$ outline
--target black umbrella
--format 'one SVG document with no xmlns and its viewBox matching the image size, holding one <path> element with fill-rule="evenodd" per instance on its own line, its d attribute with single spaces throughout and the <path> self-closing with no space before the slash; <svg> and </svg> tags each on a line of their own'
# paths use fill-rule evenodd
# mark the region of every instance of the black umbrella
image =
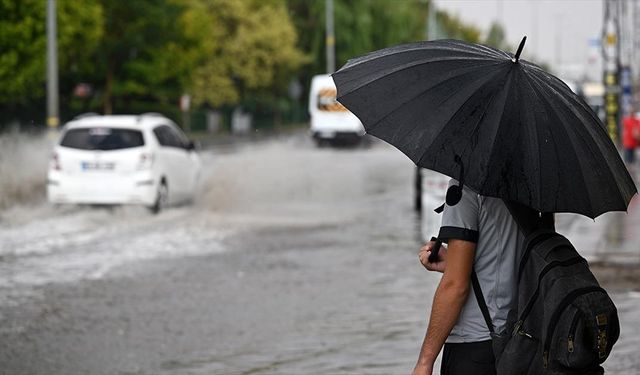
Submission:
<svg viewBox="0 0 640 375">
<path fill-rule="evenodd" d="M 361 120 L 367 132 L 397 147 L 419 166 L 437 171 L 462 181 L 480 194 L 518 202 L 541 212 L 574 212 L 594 218 L 607 211 L 625 211 L 637 189 L 603 125 L 587 104 L 564 83 L 535 64 L 518 59 L 526 37 L 515 56 L 490 47 L 453 40 L 419 42 L 387 48 L 351 60 L 332 76 L 338 89 L 338 100 Z"/>
</svg>

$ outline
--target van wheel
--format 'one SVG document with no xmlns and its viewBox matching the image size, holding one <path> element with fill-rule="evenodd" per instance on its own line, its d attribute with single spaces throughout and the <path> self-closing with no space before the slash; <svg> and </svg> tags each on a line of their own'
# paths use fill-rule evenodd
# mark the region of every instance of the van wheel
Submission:
<svg viewBox="0 0 640 375">
<path fill-rule="evenodd" d="M 154 214 L 158 214 L 164 209 L 166 208 L 168 201 L 168 194 L 169 192 L 167 184 L 164 180 L 159 184 L 156 196 L 156 200 L 154 204 L 150 207 L 150 211 Z"/>
<path fill-rule="evenodd" d="M 359 143 L 362 148 L 367 149 L 371 148 L 373 143 L 372 139 L 368 136 L 367 135 L 363 136 L 359 139 Z"/>
</svg>

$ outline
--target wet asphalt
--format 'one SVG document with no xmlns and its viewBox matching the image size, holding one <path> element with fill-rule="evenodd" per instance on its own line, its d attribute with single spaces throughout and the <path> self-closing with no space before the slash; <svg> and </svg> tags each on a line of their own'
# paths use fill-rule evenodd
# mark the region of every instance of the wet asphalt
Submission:
<svg viewBox="0 0 640 375">
<path fill-rule="evenodd" d="M 439 277 L 422 269 L 416 258 L 422 239 L 437 230 L 438 218 L 426 210 L 424 217 L 413 212 L 413 165 L 403 154 L 379 142 L 367 148 L 316 149 L 303 133 L 264 141 L 222 146 L 203 152 L 205 170 L 199 195 L 193 205 L 172 208 L 155 217 L 142 208 L 50 207 L 44 200 L 0 211 L 0 374 L 410 374 L 427 324 L 427 314 Z M 629 214 L 606 216 L 595 221 L 563 217 L 558 224 L 572 239 L 584 241 L 590 260 L 628 263 L 639 256 L 636 245 L 638 216 L 633 209 Z M 610 374 L 639 374 L 640 324 L 640 293 L 628 288 L 612 292 L 621 314 L 623 333 L 606 367 Z M 425 206 L 439 202 L 440 191 L 426 196 Z"/>
</svg>

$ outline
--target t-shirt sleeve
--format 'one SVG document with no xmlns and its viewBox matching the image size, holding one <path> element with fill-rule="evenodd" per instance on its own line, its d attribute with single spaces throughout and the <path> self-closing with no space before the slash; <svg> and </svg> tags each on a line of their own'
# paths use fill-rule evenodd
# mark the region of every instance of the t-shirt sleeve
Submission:
<svg viewBox="0 0 640 375">
<path fill-rule="evenodd" d="M 466 187 L 464 187 L 461 199 L 459 203 L 453 206 L 445 205 L 442 218 L 442 222 L 438 238 L 444 242 L 448 242 L 449 239 L 457 239 L 477 243 L 478 241 L 478 214 L 479 210 L 478 195 L 474 192 Z M 457 185 L 457 181 L 451 180 L 448 186 Z"/>
</svg>

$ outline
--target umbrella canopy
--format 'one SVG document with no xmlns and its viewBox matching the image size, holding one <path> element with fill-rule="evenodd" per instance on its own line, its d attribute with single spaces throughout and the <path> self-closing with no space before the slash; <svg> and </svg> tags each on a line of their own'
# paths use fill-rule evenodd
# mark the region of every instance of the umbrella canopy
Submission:
<svg viewBox="0 0 640 375">
<path fill-rule="evenodd" d="M 607 211 L 625 211 L 637 189 L 603 125 L 587 104 L 564 83 L 538 66 L 518 58 L 524 44 L 524 38 L 516 56 L 490 47 L 453 40 L 428 41 L 401 45 L 377 51 L 350 61 L 333 75 L 338 91 L 338 100 L 361 120 L 367 132 L 397 147 L 419 166 L 437 171 L 461 180 L 480 194 L 518 202 L 541 212 L 574 212 L 594 218 Z"/>
</svg>

